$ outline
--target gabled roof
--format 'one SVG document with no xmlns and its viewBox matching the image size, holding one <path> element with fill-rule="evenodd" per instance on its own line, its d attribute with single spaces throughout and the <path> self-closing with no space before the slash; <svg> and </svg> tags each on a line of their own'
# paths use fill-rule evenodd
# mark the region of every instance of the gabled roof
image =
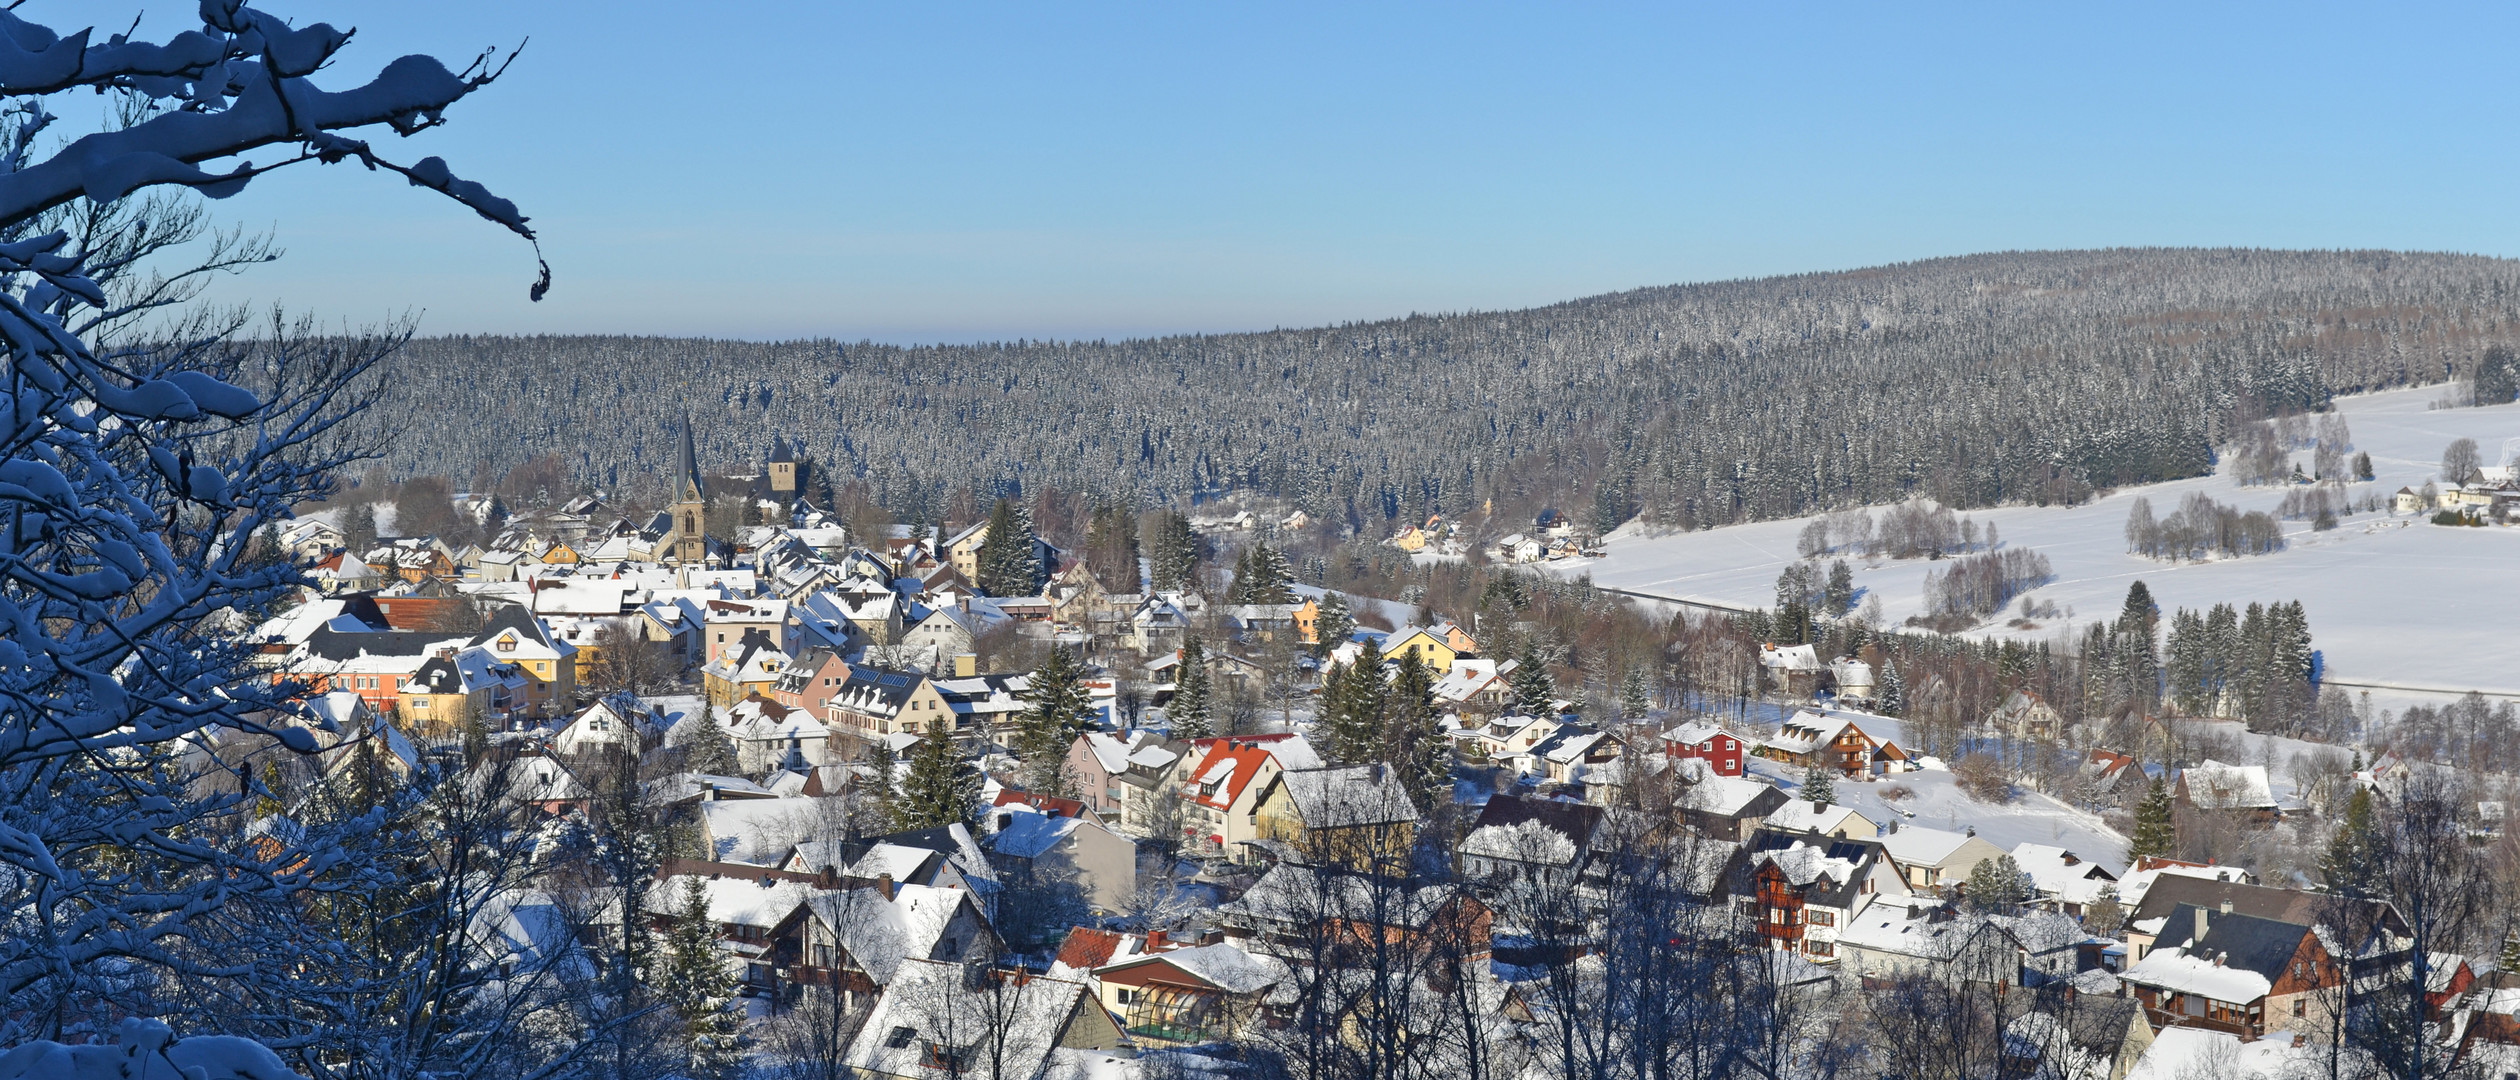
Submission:
<svg viewBox="0 0 2520 1080">
<path fill-rule="evenodd" d="M 1383 763 L 1283 771 L 1273 781 L 1285 788 L 1307 829 L 1343 828 L 1417 822 L 1419 814 L 1399 777 L 1398 771 Z"/>
<path fill-rule="evenodd" d="M 1499 795 L 1487 801 L 1460 848 L 1470 854 L 1514 859 L 1531 847 L 1515 831 L 1525 826 L 1543 829 L 1565 840 L 1570 854 L 1588 849 L 1604 817 L 1604 808 L 1590 804 L 1535 797 Z M 1507 841 L 1514 841 L 1500 849 L 1490 850 Z"/>
<path fill-rule="evenodd" d="M 2308 926 L 2338 924 L 2337 909 L 2344 908 L 2354 911 L 2359 921 L 2375 921 L 2390 934 L 2405 935 L 2407 927 L 2391 905 L 2378 900 L 2358 900 L 2325 893 L 2314 893 L 2198 877 L 2163 874 L 2150 887 L 2129 917 L 2130 924 L 2166 918 L 2181 905 L 2207 908 L 2219 913 L 2221 904 L 2229 902 L 2234 913 Z M 2190 932 L 2163 925 L 2162 934 Z"/>
<path fill-rule="evenodd" d="M 1275 985 L 1289 974 L 1284 965 L 1273 958 L 1255 956 L 1229 943 L 1217 943 L 1153 953 L 1122 960 L 1103 966 L 1098 975 L 1156 965 L 1167 966 L 1197 982 L 1229 994 L 1254 994 Z"/>
</svg>

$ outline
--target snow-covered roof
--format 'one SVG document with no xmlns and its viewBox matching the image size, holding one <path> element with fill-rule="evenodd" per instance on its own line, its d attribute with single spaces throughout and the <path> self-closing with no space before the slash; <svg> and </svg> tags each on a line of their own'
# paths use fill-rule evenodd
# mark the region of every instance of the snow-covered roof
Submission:
<svg viewBox="0 0 2520 1080">
<path fill-rule="evenodd" d="M 2272 809 L 2277 805 L 2265 767 L 2228 765 L 2210 759 L 2182 771 L 2181 782 L 2189 800 L 2199 808 L 2223 810 L 2250 809 Z"/>
<path fill-rule="evenodd" d="M 1256 993 L 1283 980 L 1288 974 L 1285 964 L 1272 957 L 1256 956 L 1228 943 L 1219 943 L 1148 954 L 1107 965 L 1099 970 L 1105 972 L 1152 963 L 1167 963 L 1227 993 L 1243 994 Z"/>
<path fill-rule="evenodd" d="M 769 866 L 779 863 L 796 843 L 816 837 L 833 816 L 827 800 L 800 798 L 719 799 L 699 803 L 705 840 L 710 844 L 709 857 L 713 861 Z"/>
<path fill-rule="evenodd" d="M 2079 855 L 2060 846 L 2022 843 L 2010 853 L 2041 894 L 2069 904 L 2088 904 L 2096 901 L 2102 890 L 2114 886 L 2114 875 L 2101 863 L 2082 859 Z"/>
<path fill-rule="evenodd" d="M 1001 854 L 1024 859 L 1037 858 L 1082 828 L 1099 828 L 1081 818 L 1043 814 L 1028 807 L 1017 805 L 998 808 L 1007 814 L 1006 823 L 990 840 L 991 849 Z"/>
<path fill-rule="evenodd" d="M 955 916 L 972 894 L 961 890 L 912 884 L 895 884 L 893 898 L 887 901 L 876 887 L 814 893 L 806 900 L 814 914 L 830 928 L 848 956 L 878 984 L 888 984 L 905 963 L 928 960 L 947 950 L 940 948 Z"/>
<path fill-rule="evenodd" d="M 1278 775 L 1306 828 L 1340 828 L 1416 821 L 1419 813 L 1400 781 L 1398 770 L 1381 763 L 1312 769 L 1291 769 Z"/>
<path fill-rule="evenodd" d="M 1963 833 L 1909 826 L 1877 838 L 1891 858 L 1903 866 L 1916 867 L 1944 868 L 1974 837 Z"/>
<path fill-rule="evenodd" d="M 2193 956 L 2178 948 L 2155 948 L 2123 973 L 2124 981 L 2165 991 L 2196 995 L 2225 1003 L 2244 1004 L 2263 998 L 2271 991 L 2271 981 L 2255 972 L 2217 964 L 2209 958 Z"/>
<path fill-rule="evenodd" d="M 698 881 L 704 891 L 709 921 L 717 924 L 769 928 L 783 921 L 814 892 L 809 885 L 800 881 L 700 875 L 674 875 L 664 879 L 645 892 L 643 908 L 653 914 L 674 914 L 685 909 L 690 881 Z"/>
<path fill-rule="evenodd" d="M 903 963 L 850 1044 L 845 1059 L 856 1075 L 904 1077 L 946 1075 L 928 1064 L 931 1046 L 967 1056 L 970 1068 L 1006 1078 L 1031 1078 L 1042 1072 L 1072 1017 L 1093 999 L 1084 984 L 1043 976 L 1017 984 L 972 986 L 962 965 L 919 960 Z"/>
<path fill-rule="evenodd" d="M 1804 799 L 1794 798 L 1765 818 L 1762 823 L 1770 828 L 1792 832 L 1810 832 L 1833 833 L 1852 824 L 1855 835 L 1869 837 L 1874 831 L 1868 820 L 1850 807 L 1835 803 L 1824 807 Z"/>
</svg>

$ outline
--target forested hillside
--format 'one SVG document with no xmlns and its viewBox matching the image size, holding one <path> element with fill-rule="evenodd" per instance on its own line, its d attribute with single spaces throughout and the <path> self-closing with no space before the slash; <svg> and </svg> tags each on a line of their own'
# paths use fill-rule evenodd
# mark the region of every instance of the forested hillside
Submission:
<svg viewBox="0 0 2520 1080">
<path fill-rule="evenodd" d="M 843 483 L 856 476 L 895 511 L 917 513 L 954 487 L 1054 487 L 1157 501 L 1254 488 L 1357 523 L 1540 498 L 1606 523 L 1640 511 L 1661 522 L 1698 526 L 1925 494 L 1959 505 L 2076 500 L 2095 487 L 2199 474 L 2231 419 L 2318 405 L 2332 392 L 2462 377 L 2487 342 L 2520 336 L 2520 261 L 2436 254 L 2152 249 L 1977 255 L 1849 272 L 1634 290 L 1525 311 L 1422 316 L 1327 328 L 1105 342 L 1015 342 L 932 347 L 611 337 L 461 337 L 417 340 L 404 352 L 388 449 L 387 472 L 495 476 L 534 454 L 561 454 L 582 481 L 628 493 L 655 486 L 683 410 L 694 413 L 702 457 L 719 467 L 760 459 L 781 434 Z"/>
</svg>

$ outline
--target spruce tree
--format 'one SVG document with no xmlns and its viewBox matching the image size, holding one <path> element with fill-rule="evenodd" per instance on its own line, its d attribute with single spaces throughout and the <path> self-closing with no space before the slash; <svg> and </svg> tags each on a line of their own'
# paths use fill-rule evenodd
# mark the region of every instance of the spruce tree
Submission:
<svg viewBox="0 0 2520 1080">
<path fill-rule="evenodd" d="M 1294 577 L 1292 567 L 1283 552 L 1270 547 L 1265 542 L 1255 543 L 1252 563 L 1253 583 L 1250 591 L 1251 599 L 1246 602 L 1261 604 L 1288 604 L 1296 601 L 1291 586 Z"/>
<path fill-rule="evenodd" d="M 909 771 L 896 802 L 896 824 L 908 831 L 976 820 L 984 780 L 976 766 L 955 746 L 949 727 L 941 724 L 930 727 L 912 752 Z"/>
<path fill-rule="evenodd" d="M 1906 689 L 1903 678 L 1894 659 L 1885 657 L 1881 674 L 1876 689 L 1876 706 L 1883 715 L 1897 717 L 1903 713 L 1906 702 Z"/>
<path fill-rule="evenodd" d="M 1516 669 L 1509 678 L 1513 707 L 1526 715 L 1545 715 L 1552 707 L 1558 692 L 1546 665 L 1538 655 L 1534 646 L 1527 642 L 1517 661 Z"/>
<path fill-rule="evenodd" d="M 2130 587 L 2119 618 L 2112 628 L 2114 639 L 2113 658 L 2117 665 L 2125 699 L 2139 712 L 2150 713 L 2159 694 L 2159 661 L 2157 647 L 2158 608 L 2144 582 L 2136 581 Z"/>
<path fill-rule="evenodd" d="M 1805 768 L 1799 797 L 1817 805 L 1825 806 L 1835 803 L 1835 771 L 1824 763 L 1816 762 Z"/>
<path fill-rule="evenodd" d="M 1212 681 L 1205 656 L 1203 641 L 1195 635 L 1187 635 L 1175 671 L 1175 689 L 1165 709 L 1172 737 L 1178 739 L 1206 738 L 1213 733 L 1213 710 Z"/>
<path fill-rule="evenodd" d="M 1386 757 L 1398 769 L 1405 789 L 1421 811 L 1431 812 L 1440 800 L 1450 800 L 1450 751 L 1441 729 L 1441 717 L 1434 698 L 1434 672 L 1414 653 L 1402 655 L 1389 688 L 1385 732 Z"/>
<path fill-rule="evenodd" d="M 695 725 L 683 739 L 685 771 L 710 775 L 737 776 L 742 773 L 739 755 L 728 731 L 713 718 L 713 707 L 704 706 L 700 712 L 684 719 L 681 724 Z"/>
<path fill-rule="evenodd" d="M 2362 898 L 2374 897 L 2385 884 L 2380 859 L 2380 844 L 2372 799 L 2368 788 L 2357 788 L 2320 864 L 2322 879 L 2327 891 L 2341 895 Z"/>
<path fill-rule="evenodd" d="M 988 530 L 977 556 L 979 579 L 975 584 L 996 597 L 1018 597 L 1037 595 L 1042 587 L 1042 568 L 1036 554 L 1036 538 L 1028 514 L 1012 499 L 1000 498 L 993 506 L 988 522 Z"/>
<path fill-rule="evenodd" d="M 1346 684 L 1341 688 L 1335 710 L 1325 714 L 1323 726 L 1331 758 L 1341 763 L 1356 764 L 1379 760 L 1389 691 L 1382 669 L 1383 656 L 1376 641 L 1366 639 L 1355 661 L 1336 676 Z"/>
<path fill-rule="evenodd" d="M 1025 696 L 1032 706 L 1019 721 L 1015 749 L 1024 762 L 1024 784 L 1029 791 L 1065 798 L 1074 796 L 1073 787 L 1065 767 L 1066 756 L 1077 739 L 1093 728 L 1090 699 L 1081 682 L 1083 670 L 1065 648 L 1053 647 L 1045 661 L 1031 674 Z"/>
<path fill-rule="evenodd" d="M 898 809 L 899 797 L 896 781 L 896 759 L 885 736 L 877 735 L 871 743 L 866 756 L 866 765 L 873 774 L 865 793 L 880 827 L 887 831 L 898 828 Z"/>
<path fill-rule="evenodd" d="M 1349 640 L 1357 627 L 1347 597 L 1338 591 L 1327 591 L 1319 599 L 1319 611 L 1316 624 L 1317 651 L 1326 652 Z"/>
<path fill-rule="evenodd" d="M 342 527 L 345 535 L 344 548 L 354 556 L 363 558 L 379 544 L 379 537 L 376 512 L 373 504 L 364 502 L 348 510 Z"/>
<path fill-rule="evenodd" d="M 1196 578 L 1199 559 L 1199 542 L 1186 517 L 1170 510 L 1157 513 L 1148 552 L 1151 586 L 1158 591 L 1177 591 L 1189 588 Z"/>
<path fill-rule="evenodd" d="M 1965 890 L 1966 902 L 1975 910 L 1990 914 L 2013 914 L 2029 897 L 2030 893 L 2025 874 L 2013 856 L 2007 853 L 1980 862 L 1970 872 Z"/>
<path fill-rule="evenodd" d="M 1844 559 L 1833 560 L 1824 591 L 1824 613 L 1833 619 L 1843 616 L 1853 608 L 1855 591 L 1850 566 Z"/>
<path fill-rule="evenodd" d="M 716 926 L 709 916 L 706 885 L 700 876 L 689 876 L 682 901 L 667 927 L 661 955 L 663 969 L 654 984 L 660 997 L 669 1004 L 682 1024 L 686 1071 L 694 1078 L 731 1077 L 741 1060 L 740 1013 L 734 1006 L 736 979 L 727 966 L 725 953 L 718 947 Z"/>
<path fill-rule="evenodd" d="M 2172 793 L 2165 779 L 2155 778 L 2137 809 L 2133 835 L 2130 840 L 2127 857 L 2131 866 L 2137 860 L 2148 857 L 2169 858 L 2176 852 L 2177 838 Z"/>
<path fill-rule="evenodd" d="M 1651 679 L 1643 666 L 1632 666 L 1623 674 L 1618 691 L 1621 711 L 1624 718 L 1633 721 L 1644 720 L 1651 708 L 1653 689 Z"/>
</svg>

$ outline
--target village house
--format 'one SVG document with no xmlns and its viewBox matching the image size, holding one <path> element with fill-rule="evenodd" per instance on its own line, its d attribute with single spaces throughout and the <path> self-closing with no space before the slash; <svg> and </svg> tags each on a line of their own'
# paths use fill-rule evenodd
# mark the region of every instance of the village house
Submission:
<svg viewBox="0 0 2520 1080">
<path fill-rule="evenodd" d="M 1762 829 L 1754 835 L 1732 889 L 1737 909 L 1751 927 L 1748 933 L 1770 950 L 1797 953 L 1815 963 L 1835 964 L 1839 932 L 1877 896 L 1902 896 L 1910 892 L 1879 843 L 1867 840 L 1829 838 Z"/>
<path fill-rule="evenodd" d="M 499 663 L 514 665 L 527 679 L 523 710 L 539 718 L 573 706 L 576 686 L 575 646 L 557 639 L 543 622 L 519 605 L 501 605 L 492 610 L 484 628 L 469 641 L 469 647 L 484 649 Z"/>
<path fill-rule="evenodd" d="M 1883 830 L 1877 839 L 1911 890 L 1921 891 L 1962 887 L 1978 864 L 2007 854 L 2003 850 L 1969 832 L 1959 833 L 1920 827 L 1896 826 Z"/>
<path fill-rule="evenodd" d="M 776 768 L 812 768 L 832 763 L 830 729 L 813 714 L 758 695 L 746 697 L 728 709 L 724 727 L 737 748 L 739 761 L 747 772 L 757 773 Z"/>
<path fill-rule="evenodd" d="M 293 521 L 279 531 L 279 543 L 292 560 L 319 559 L 343 546 L 346 538 L 344 531 L 325 518 L 309 517 Z"/>
<path fill-rule="evenodd" d="M 894 980 L 861 1025 L 843 1057 L 851 1076 L 882 1080 L 931 1080 L 962 1075 L 1003 1078 L 1089 1075 L 1125 1066 L 1135 1047 L 1084 984 L 1019 972 L 916 959 L 902 963 Z"/>
<path fill-rule="evenodd" d="M 785 652 L 790 646 L 788 601 L 774 599 L 719 599 L 706 600 L 702 605 L 705 633 L 703 663 L 714 663 L 746 641 L 748 634 L 756 633 L 773 648 Z"/>
<path fill-rule="evenodd" d="M 823 647 L 813 647 L 805 650 L 781 670 L 771 687 L 770 697 L 783 706 L 817 716 L 825 715 L 829 703 L 847 680 L 850 666 L 839 652 Z"/>
<path fill-rule="evenodd" d="M 704 697 L 712 706 L 727 707 L 747 697 L 773 695 L 782 675 L 791 665 L 791 658 L 758 628 L 746 632 L 744 638 L 716 656 L 701 672 Z"/>
<path fill-rule="evenodd" d="M 1743 776 L 1746 740 L 1711 720 L 1699 720 L 1676 726 L 1662 734 L 1663 752 L 1675 758 L 1695 758 L 1704 761 L 1717 776 L 1738 777 Z"/>
<path fill-rule="evenodd" d="M 920 734 L 940 725 L 955 730 L 960 722 L 934 683 L 923 674 L 849 665 L 846 680 L 830 698 L 825 712 L 835 753 L 846 759 L 857 759 L 875 739 L 897 734 Z"/>
<path fill-rule="evenodd" d="M 2038 695 L 2027 690 L 2015 689 L 1988 717 L 1986 722 L 1989 730 L 2018 739 L 2056 739 L 2063 734 L 2064 720 L 2061 714 Z"/>
<path fill-rule="evenodd" d="M 1117 733 L 1089 732 L 1079 737 L 1069 750 L 1065 766 L 1079 793 L 1079 799 L 1109 821 L 1118 823 L 1129 832 L 1128 804 L 1133 793 L 1127 777 L 1141 771 L 1159 782 L 1168 778 L 1174 765 L 1191 745 L 1186 741 L 1170 740 L 1154 731 L 1135 730 Z M 1144 787 L 1157 788 L 1152 782 Z"/>
<path fill-rule="evenodd" d="M 2262 827 L 2272 826 L 2281 818 L 2282 812 L 2273 794 L 2266 767 L 2227 765 L 2210 759 L 2180 771 L 2173 792 L 2175 802 L 2182 810 L 2212 812 L 2236 817 L 2246 824 Z"/>
<path fill-rule="evenodd" d="M 1789 798 L 1761 823 L 1769 830 L 1817 835 L 1842 839 L 1875 839 L 1883 832 L 1882 826 L 1844 804 L 1819 804 L 1803 798 Z"/>
<path fill-rule="evenodd" d="M 1194 740 L 1180 776 L 1179 825 L 1187 854 L 1247 863 L 1253 858 L 1250 842 L 1263 838 L 1257 819 L 1257 804 L 1269 781 L 1290 768 L 1319 769 L 1322 763 L 1310 745 L 1300 735 L 1280 734 Z"/>
<path fill-rule="evenodd" d="M 1155 932 L 1145 953 L 1115 960 L 1092 969 L 1103 1008 L 1121 1019 L 1122 1028 L 1143 1046 L 1189 1046 L 1237 1038 L 1263 1019 L 1266 993 L 1289 977 L 1284 964 L 1266 956 L 1255 956 L 1221 942 L 1166 949 L 1158 947 L 1162 934 Z"/>
<path fill-rule="evenodd" d="M 1396 878 L 1354 874 L 1308 866 L 1281 864 L 1267 871 L 1248 891 L 1216 909 L 1227 941 L 1257 956 L 1270 956 L 1294 965 L 1338 964 L 1375 943 L 1412 954 L 1443 947 L 1471 960 L 1489 956 L 1494 913 L 1472 893 L 1452 884 L 1416 884 Z"/>
<path fill-rule="evenodd" d="M 2247 1039 L 2325 1019 L 2320 992 L 2341 984 L 2347 973 L 2312 926 L 2182 903 L 2169 912 L 2152 949 L 2121 974 L 2157 1027 L 2177 1025 L 2226 1031 Z"/>
<path fill-rule="evenodd" d="M 838 890 L 811 892 L 799 907 L 773 929 L 771 937 L 793 950 L 787 976 L 795 982 L 834 988 L 851 1004 L 883 991 L 906 969 L 925 961 L 952 964 L 992 959 L 1005 948 L 970 890 L 904 883 L 885 877 Z"/>
<path fill-rule="evenodd" d="M 1809 645 L 1779 646 L 1773 643 L 1763 643 L 1758 659 L 1770 686 L 1790 698 L 1807 701 L 1819 688 L 1820 679 L 1828 670 L 1818 657 L 1815 646 Z"/>
<path fill-rule="evenodd" d="M 2361 962 L 2401 952 L 2410 932 L 2396 909 L 2385 901 L 2348 899 L 2331 894 L 2269 887 L 2211 877 L 2163 874 L 2154 881 L 2130 909 L 2125 929 L 2131 959 L 2141 960 L 2152 950 L 2158 937 L 2187 934 L 2189 929 L 2170 926 L 2175 910 L 2182 905 L 2308 926 L 2327 925 L 2335 928 L 2346 953 Z M 2137 874 L 2129 874 L 2128 884 L 2132 885 Z"/>
<path fill-rule="evenodd" d="M 1264 781 L 1252 809 L 1259 840 L 1271 842 L 1280 857 L 1308 863 L 1336 865 L 1359 871 L 1395 872 L 1406 867 L 1408 853 L 1414 844 L 1419 815 L 1394 769 L 1383 762 L 1369 764 L 1279 771 Z"/>
<path fill-rule="evenodd" d="M 2019 985 L 2023 978 L 2022 949 L 2000 920 L 1981 915 L 1957 915 L 1950 908 L 1923 898 L 1886 898 L 1870 904 L 1840 927 L 1836 942 L 1842 972 L 1867 989 L 1877 989 L 1905 976 L 1931 976 L 1950 985 L 1964 984 L 2002 988 Z"/>
<path fill-rule="evenodd" d="M 1020 881 L 1025 874 L 1072 875 L 1082 888 L 1085 900 L 1098 912 L 1124 912 L 1136 890 L 1137 844 L 1114 831 L 1097 816 L 1073 800 L 1051 799 L 1009 789 L 1002 791 L 987 816 L 990 834 L 988 845 L 994 864 Z"/>
<path fill-rule="evenodd" d="M 665 717 L 630 693 L 616 693 L 597 700 L 579 711 L 551 736 L 553 752 L 569 757 L 598 757 L 624 753 L 634 757 L 661 742 L 666 725 Z"/>
<path fill-rule="evenodd" d="M 954 658 L 954 677 L 931 679 L 931 684 L 953 715 L 957 730 L 975 737 L 1010 740 L 1016 727 L 1033 706 L 1027 695 L 1031 683 L 1029 674 L 975 674 L 976 658 L 965 653 Z"/>
<path fill-rule="evenodd" d="M 1501 709 L 1510 703 L 1513 693 L 1508 677 L 1516 663 L 1512 660 L 1464 659 L 1456 660 L 1434 687 L 1434 697 L 1440 706 L 1481 710 Z"/>
<path fill-rule="evenodd" d="M 448 740 L 460 737 L 467 726 L 477 720 L 489 731 L 507 730 L 511 717 L 523 711 L 530 681 L 517 664 L 500 662 L 486 650 L 442 648 L 398 690 L 398 713 L 427 739 Z"/>
<path fill-rule="evenodd" d="M 1756 748 L 1757 755 L 1807 768 L 1816 764 L 1834 768 L 1847 777 L 1875 777 L 1909 770 L 1913 764 L 1906 752 L 1888 740 L 1866 731 L 1865 723 L 1875 718 L 1860 714 L 1803 710 L 1784 721 L 1778 734 L 1761 742 Z"/>
<path fill-rule="evenodd" d="M 1685 824 L 1700 836 L 1736 843 L 1748 840 L 1763 822 L 1783 810 L 1790 801 L 1809 807 L 1813 804 L 1790 799 L 1780 787 L 1748 778 L 1720 774 L 1706 760 L 1694 758 L 1670 758 L 1675 773 L 1674 796 Z"/>
<path fill-rule="evenodd" d="M 1386 659 L 1395 662 L 1406 656 L 1415 656 L 1432 673 L 1447 673 L 1465 650 L 1458 645 L 1469 640 L 1448 622 L 1431 627 L 1408 626 L 1387 635 L 1381 649 Z"/>
<path fill-rule="evenodd" d="M 1601 830 L 1608 814 L 1602 807 L 1559 800 L 1501 794 L 1489 800 L 1455 850 L 1462 879 L 1491 890 L 1519 882 L 1550 889 L 1583 890 L 1601 852 L 1596 844 L 1608 839 Z"/>
<path fill-rule="evenodd" d="M 2114 896 L 2117 878 L 2104 864 L 2085 859 L 2076 853 L 2058 846 L 2023 843 L 2015 847 L 2011 853 L 2015 861 L 2031 879 L 2041 907 L 2070 916 L 2081 917 L 2104 896 Z"/>
</svg>

